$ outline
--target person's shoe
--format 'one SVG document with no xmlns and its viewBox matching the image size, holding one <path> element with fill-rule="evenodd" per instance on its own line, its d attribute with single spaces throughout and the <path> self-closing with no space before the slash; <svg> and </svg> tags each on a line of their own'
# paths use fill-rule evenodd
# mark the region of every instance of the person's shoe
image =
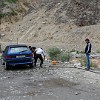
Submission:
<svg viewBox="0 0 100 100">
<path fill-rule="evenodd" d="M 89 71 L 89 69 L 85 68 L 86 71 Z"/>
<path fill-rule="evenodd" d="M 41 69 L 42 67 L 42 65 L 40 64 Z"/>
</svg>

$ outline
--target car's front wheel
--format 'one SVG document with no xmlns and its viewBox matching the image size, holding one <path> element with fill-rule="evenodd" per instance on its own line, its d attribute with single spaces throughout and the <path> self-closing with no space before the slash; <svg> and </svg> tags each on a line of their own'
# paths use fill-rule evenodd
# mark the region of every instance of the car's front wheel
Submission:
<svg viewBox="0 0 100 100">
<path fill-rule="evenodd" d="M 11 68 L 9 67 L 11 66 L 7 65 L 6 61 L 4 67 L 5 70 L 9 70 Z"/>
</svg>

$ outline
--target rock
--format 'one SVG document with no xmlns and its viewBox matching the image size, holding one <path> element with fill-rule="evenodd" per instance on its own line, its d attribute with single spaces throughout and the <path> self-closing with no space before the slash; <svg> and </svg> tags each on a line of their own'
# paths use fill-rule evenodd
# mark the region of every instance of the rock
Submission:
<svg viewBox="0 0 100 100">
<path fill-rule="evenodd" d="M 30 35 L 33 35 L 33 33 L 30 33 Z"/>
<path fill-rule="evenodd" d="M 44 85 L 40 83 L 40 84 L 37 85 L 42 86 Z"/>
<path fill-rule="evenodd" d="M 59 6 L 61 3 L 58 3 Z"/>
<path fill-rule="evenodd" d="M 28 20 L 31 21 L 32 21 L 32 19 Z"/>
<path fill-rule="evenodd" d="M 69 62 L 64 62 L 65 64 L 69 64 Z"/>
<path fill-rule="evenodd" d="M 11 41 L 14 39 L 9 39 Z"/>
<path fill-rule="evenodd" d="M 24 30 L 21 30 L 21 32 L 24 32 Z"/>
<path fill-rule="evenodd" d="M 4 37 L 6 35 L 2 33 L 1 36 L 2 37 Z"/>
<path fill-rule="evenodd" d="M 42 22 L 42 24 L 46 24 L 46 22 Z"/>
<path fill-rule="evenodd" d="M 41 30 L 41 27 L 39 27 L 38 30 Z"/>
<path fill-rule="evenodd" d="M 75 95 L 79 95 L 81 93 L 75 92 Z"/>
<path fill-rule="evenodd" d="M 75 63 L 74 66 L 76 68 L 81 68 L 81 63 Z"/>
<path fill-rule="evenodd" d="M 90 82 L 90 84 L 93 84 L 93 82 Z"/>
</svg>

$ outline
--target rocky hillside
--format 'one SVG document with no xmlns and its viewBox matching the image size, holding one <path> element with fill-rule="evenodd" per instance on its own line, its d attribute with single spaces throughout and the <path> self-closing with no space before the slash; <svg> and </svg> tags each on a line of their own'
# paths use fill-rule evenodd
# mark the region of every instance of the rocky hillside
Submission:
<svg viewBox="0 0 100 100">
<path fill-rule="evenodd" d="M 84 39 L 88 37 L 91 41 L 93 45 L 93 51 L 99 52 L 100 50 L 100 32 L 99 34 L 100 28 L 100 2 L 99 0 L 51 0 L 4 0 L 1 2 L 0 0 L 0 7 L 1 11 L 0 13 L 1 25 L 0 29 L 1 37 L 1 41 L 4 42 L 16 42 L 18 38 L 18 43 L 28 43 L 31 45 L 42 46 L 45 48 L 55 46 L 66 49 L 71 50 L 73 49 L 82 51 L 84 49 L 84 45 L 85 45 Z"/>
</svg>

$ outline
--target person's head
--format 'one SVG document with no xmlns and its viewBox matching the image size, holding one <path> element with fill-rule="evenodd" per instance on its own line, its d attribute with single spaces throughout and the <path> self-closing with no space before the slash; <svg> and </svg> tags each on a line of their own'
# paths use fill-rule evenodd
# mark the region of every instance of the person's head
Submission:
<svg viewBox="0 0 100 100">
<path fill-rule="evenodd" d="M 87 37 L 85 40 L 86 43 L 89 43 L 90 41 Z"/>
<path fill-rule="evenodd" d="M 32 48 L 33 47 L 29 46 L 29 49 L 32 50 Z"/>
<path fill-rule="evenodd" d="M 31 46 L 28 47 L 31 48 Z"/>
<path fill-rule="evenodd" d="M 42 48 L 41 48 L 42 50 L 44 49 Z"/>
<path fill-rule="evenodd" d="M 32 47 L 32 52 L 34 52 L 36 48 L 37 47 Z"/>
</svg>

